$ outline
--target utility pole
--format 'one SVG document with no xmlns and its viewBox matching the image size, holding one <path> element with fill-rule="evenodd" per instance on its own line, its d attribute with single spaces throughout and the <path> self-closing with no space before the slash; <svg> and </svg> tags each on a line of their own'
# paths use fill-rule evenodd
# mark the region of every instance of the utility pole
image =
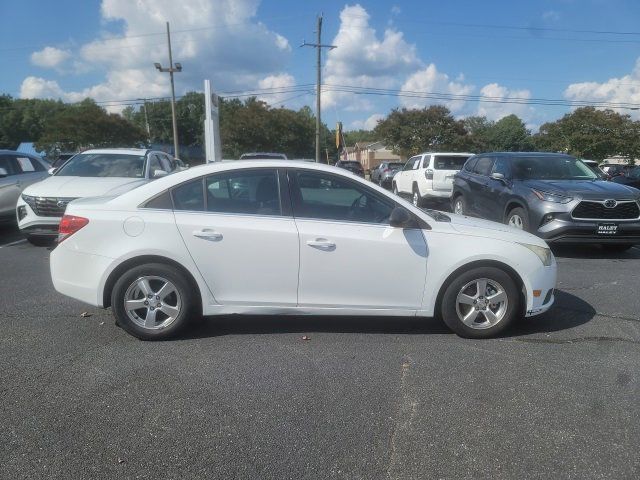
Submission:
<svg viewBox="0 0 640 480">
<path fill-rule="evenodd" d="M 174 76 L 174 72 L 182 72 L 182 65 L 178 63 L 173 64 L 170 34 L 170 29 L 169 22 L 166 21 L 169 59 L 169 68 L 163 68 L 160 63 L 155 63 L 154 66 L 161 72 L 168 72 L 170 76 L 172 99 L 171 103 L 172 111 L 173 138 L 174 142 L 174 157 L 179 158 L 179 144 L 177 128 L 177 123 L 175 99 Z"/>
<path fill-rule="evenodd" d="M 319 163 L 321 160 L 321 84 L 321 52 L 323 48 L 333 49 L 338 47 L 334 45 L 323 45 L 321 42 L 321 37 L 323 17 L 321 13 L 317 18 L 317 39 L 316 43 L 308 43 L 304 40 L 301 46 L 307 46 L 317 48 L 317 64 L 316 101 L 316 118 L 315 151 L 315 161 Z"/>
</svg>

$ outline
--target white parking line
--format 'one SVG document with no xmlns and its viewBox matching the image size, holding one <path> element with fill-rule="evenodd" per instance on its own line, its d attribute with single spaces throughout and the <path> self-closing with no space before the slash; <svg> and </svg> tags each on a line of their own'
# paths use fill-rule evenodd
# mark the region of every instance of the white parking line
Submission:
<svg viewBox="0 0 640 480">
<path fill-rule="evenodd" d="M 24 239 L 21 239 L 16 241 L 8 243 L 9 244 L 0 245 L 0 248 L 2 248 L 15 245 L 26 242 L 28 240 Z"/>
</svg>

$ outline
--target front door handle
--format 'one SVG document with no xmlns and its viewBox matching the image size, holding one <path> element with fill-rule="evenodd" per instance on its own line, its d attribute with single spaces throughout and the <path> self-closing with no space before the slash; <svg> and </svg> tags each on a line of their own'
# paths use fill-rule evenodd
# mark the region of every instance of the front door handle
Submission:
<svg viewBox="0 0 640 480">
<path fill-rule="evenodd" d="M 202 229 L 204 230 L 199 230 L 193 231 L 193 236 L 203 239 L 217 241 L 222 240 L 223 236 L 221 233 L 212 230 L 206 229 Z"/>
<path fill-rule="evenodd" d="M 336 247 L 335 243 L 323 238 L 319 238 L 315 240 L 310 240 L 306 242 L 308 246 L 322 250 L 331 251 L 335 249 Z"/>
</svg>

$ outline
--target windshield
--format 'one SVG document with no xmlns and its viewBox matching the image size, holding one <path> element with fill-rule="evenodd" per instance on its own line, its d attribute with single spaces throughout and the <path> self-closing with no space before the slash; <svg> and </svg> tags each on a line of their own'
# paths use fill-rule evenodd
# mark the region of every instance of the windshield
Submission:
<svg viewBox="0 0 640 480">
<path fill-rule="evenodd" d="M 518 157 L 513 159 L 512 164 L 513 178 L 519 180 L 595 180 L 599 177 L 587 166 L 581 161 L 569 156 L 546 156 L 544 157 Z"/>
<path fill-rule="evenodd" d="M 56 172 L 57 176 L 101 177 L 111 177 L 142 178 L 144 175 L 145 161 L 145 155 L 136 155 L 113 153 L 90 153 L 88 154 L 79 154 L 75 156 Z"/>
<path fill-rule="evenodd" d="M 434 166 L 436 170 L 460 170 L 469 157 L 470 156 L 435 156 Z"/>
</svg>

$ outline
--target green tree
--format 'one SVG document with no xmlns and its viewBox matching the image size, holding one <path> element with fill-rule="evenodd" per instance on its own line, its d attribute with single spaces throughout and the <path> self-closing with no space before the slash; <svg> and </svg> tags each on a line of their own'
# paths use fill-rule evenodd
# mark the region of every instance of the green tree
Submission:
<svg viewBox="0 0 640 480">
<path fill-rule="evenodd" d="M 536 144 L 539 149 L 546 151 L 566 152 L 581 158 L 600 160 L 615 155 L 624 155 L 634 159 L 640 155 L 640 124 L 631 120 L 629 115 L 620 114 L 612 110 L 600 110 L 593 107 L 581 107 L 556 121 L 543 124 L 535 138 Z"/>
<path fill-rule="evenodd" d="M 145 132 L 120 115 L 108 113 L 91 99 L 86 99 L 81 102 L 71 105 L 58 113 L 47 124 L 42 135 L 36 143 L 37 148 L 50 152 L 57 149 L 73 151 L 85 148 L 108 147 L 130 147 L 143 142 L 146 136 Z"/>
<path fill-rule="evenodd" d="M 0 99 L 0 148 L 15 149 L 21 141 L 38 141 L 53 117 L 69 106 L 60 101 L 37 99 L 13 99 L 7 95 L 2 95 Z"/>
<path fill-rule="evenodd" d="M 530 132 L 526 127 L 523 121 L 515 115 L 511 114 L 490 125 L 484 134 L 487 142 L 487 150 L 496 151 L 531 151 L 534 147 Z"/>
<path fill-rule="evenodd" d="M 476 153 L 486 152 L 490 150 L 489 134 L 495 123 L 482 116 L 471 116 L 463 119 L 463 123 L 466 134 L 465 141 L 465 149 L 471 152 Z"/>
<path fill-rule="evenodd" d="M 433 106 L 423 109 L 394 109 L 386 118 L 379 122 L 374 131 L 377 137 L 393 149 L 394 153 L 404 156 L 408 156 L 426 150 L 457 150 L 464 147 L 466 133 L 463 122 L 455 119 L 447 108 L 443 106 Z"/>
</svg>

